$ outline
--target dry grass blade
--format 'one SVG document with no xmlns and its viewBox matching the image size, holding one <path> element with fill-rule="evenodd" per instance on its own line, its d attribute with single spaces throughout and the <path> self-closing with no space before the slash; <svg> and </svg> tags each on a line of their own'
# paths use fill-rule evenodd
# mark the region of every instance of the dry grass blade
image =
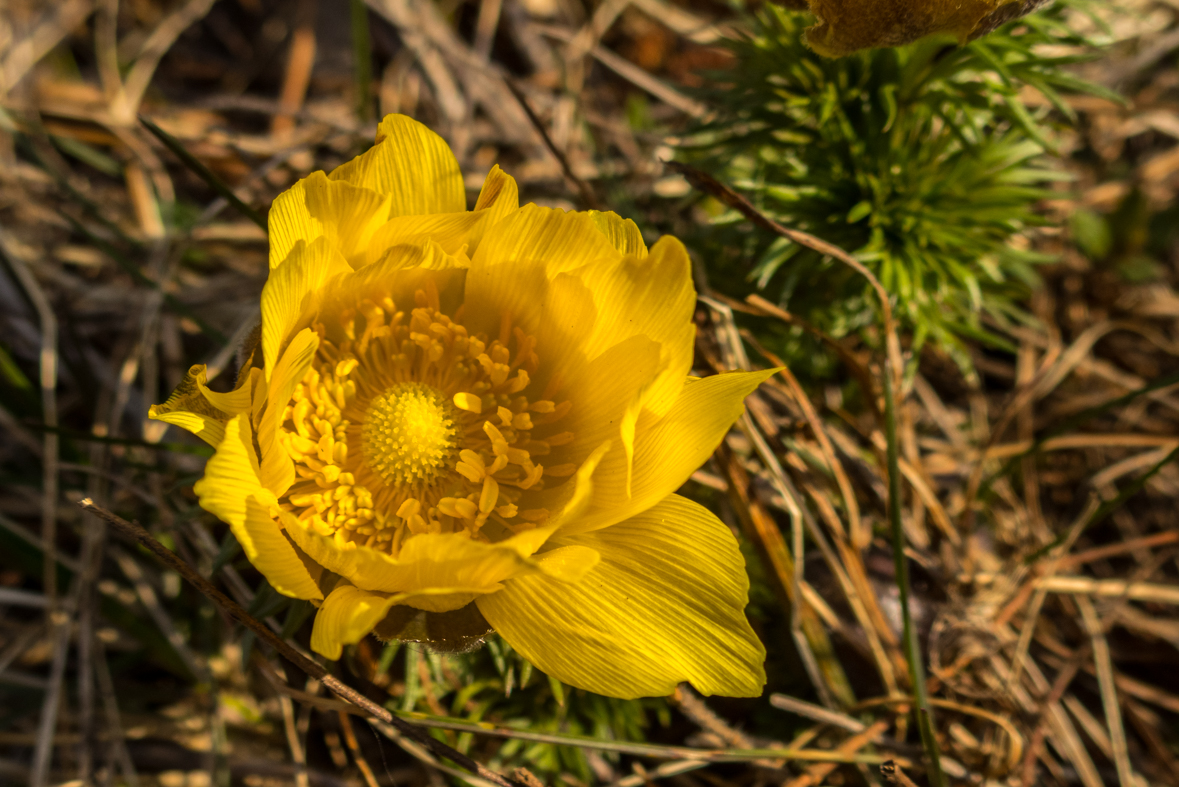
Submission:
<svg viewBox="0 0 1179 787">
<path fill-rule="evenodd" d="M 848 679 L 836 655 L 829 637 L 811 604 L 805 603 L 799 588 L 799 569 L 777 525 L 767 511 L 750 493 L 748 475 L 735 456 L 722 453 L 722 461 L 729 475 L 729 487 L 739 514 L 750 538 L 757 545 L 774 579 L 773 587 L 783 606 L 791 611 L 792 632 L 811 681 L 819 695 L 830 707 L 847 707 L 856 701 Z M 801 510 L 795 513 L 801 519 Z"/>
<path fill-rule="evenodd" d="M 320 665 L 295 649 L 234 601 L 226 596 L 189 565 L 161 544 L 143 528 L 125 520 L 95 504 L 89 498 L 79 501 L 79 507 L 100 517 L 115 528 L 120 534 L 137 542 L 194 586 L 222 609 L 248 628 L 260 639 L 275 649 L 286 659 L 338 695 L 438 755 L 453 761 L 486 780 L 502 787 L 521 787 L 416 728 L 365 697 L 330 674 Z"/>
<path fill-rule="evenodd" d="M 40 356 L 39 383 L 41 394 L 42 422 L 46 428 L 42 440 L 42 504 L 43 586 L 48 601 L 46 614 L 51 620 L 57 608 L 57 586 L 55 556 L 56 551 L 59 443 L 56 430 L 58 426 L 57 398 L 58 374 L 58 325 L 55 313 L 43 289 L 21 255 L 13 253 L 5 231 L 0 227 L 0 248 L 36 311 L 40 325 Z"/>
<path fill-rule="evenodd" d="M 371 767 L 365 758 L 357 740 L 348 714 L 341 710 L 336 713 L 345 742 L 365 781 L 367 787 L 377 787 L 379 783 Z"/>
<path fill-rule="evenodd" d="M 1137 781 L 1130 762 L 1121 710 L 1114 681 L 1114 674 L 1109 646 L 1105 636 L 1104 629 L 1092 601 L 1084 595 L 1076 595 L 1075 599 L 1087 632 L 1092 640 L 1093 652 L 1112 750 L 1113 759 L 1117 769 L 1119 783 L 1124 787 L 1132 787 Z"/>
<path fill-rule="evenodd" d="M 880 755 L 860 755 L 848 756 L 835 751 L 802 747 L 795 744 L 779 748 L 752 748 L 708 749 L 606 740 L 567 733 L 541 733 L 501 726 L 490 722 L 474 722 L 446 717 L 436 717 L 421 713 L 399 712 L 396 718 L 408 720 L 421 727 L 470 733 L 489 737 L 568 746 L 590 750 L 615 752 L 655 759 L 684 760 L 701 763 L 773 761 L 832 762 L 877 764 L 884 759 Z M 275 690 L 316 708 L 365 717 L 371 714 L 357 705 L 310 695 L 272 679 Z M 897 759 L 907 764 L 909 760 Z"/>
<path fill-rule="evenodd" d="M 181 34 L 192 25 L 207 15 L 216 0 L 189 0 L 166 17 L 142 43 L 124 82 L 122 101 L 117 104 L 113 116 L 116 122 L 128 126 L 133 124 L 141 103 L 161 60 Z"/>
<path fill-rule="evenodd" d="M 42 707 L 29 783 L 31 787 L 45 787 L 49 780 L 49 774 L 64 684 L 65 671 L 70 641 L 70 616 L 59 611 L 56 615 L 60 618 L 52 628 L 53 655 L 49 680 Z"/>
<path fill-rule="evenodd" d="M 128 787 L 139 787 L 139 780 L 134 763 L 127 749 L 122 720 L 119 711 L 115 688 L 106 659 L 105 651 L 100 640 L 96 645 L 94 664 L 98 686 L 106 717 L 108 731 L 110 735 L 110 748 L 113 760 L 117 762 Z"/>
<path fill-rule="evenodd" d="M 888 719 L 880 719 L 841 743 L 835 750 L 841 754 L 850 755 L 874 741 L 880 736 L 892 725 L 892 721 Z M 821 763 L 812 766 L 801 776 L 786 782 L 784 787 L 808 787 L 821 784 L 834 769 L 834 765 L 830 763 Z"/>
<path fill-rule="evenodd" d="M 670 106 L 694 118 L 705 118 L 709 113 L 707 106 L 686 96 L 671 86 L 626 59 L 599 45 L 592 45 L 588 52 L 602 64 L 633 84 L 654 96 Z M 550 25 L 536 25 L 537 29 L 545 35 L 561 41 L 573 43 L 577 39 L 577 35 L 565 29 Z"/>
<path fill-rule="evenodd" d="M 787 228 L 764 215 L 745 198 L 709 175 L 683 163 L 669 162 L 668 167 L 683 175 L 693 187 L 714 197 L 738 212 L 757 226 L 805 247 L 835 258 L 866 278 L 879 298 L 887 359 L 883 384 L 888 471 L 888 506 L 892 535 L 894 559 L 903 627 L 904 653 L 908 664 L 911 687 L 914 693 L 916 719 L 929 762 L 931 782 L 938 787 L 945 785 L 937 740 L 934 735 L 932 714 L 926 694 L 923 660 L 913 624 L 909 600 L 910 588 L 908 562 L 904 554 L 905 542 L 901 519 L 901 491 L 895 397 L 903 376 L 903 362 L 889 295 L 871 271 L 847 252 L 808 233 Z M 887 659 L 877 658 L 887 680 L 888 669 Z M 891 636 L 890 630 L 885 626 L 880 630 Z M 874 602 L 868 609 L 875 609 Z M 865 597 L 874 600 L 870 594 Z"/>
<path fill-rule="evenodd" d="M 749 342 L 768 360 L 775 366 L 780 367 L 778 374 L 784 379 L 792 395 L 802 411 L 819 445 L 829 470 L 835 478 L 847 513 L 849 530 L 853 543 L 862 547 L 867 539 L 863 527 L 858 503 L 844 467 L 838 460 L 828 435 L 813 405 L 800 384 L 783 360 L 760 345 L 750 333 L 742 333 L 742 338 Z"/>
<path fill-rule="evenodd" d="M 9 47 L 0 64 L 0 95 L 5 95 L 15 88 L 35 64 L 55 47 L 91 13 L 94 5 L 93 0 L 68 0 L 53 7 L 33 31 Z"/>
<path fill-rule="evenodd" d="M 833 725 L 854 733 L 862 732 L 866 727 L 863 723 L 843 713 L 838 713 L 783 694 L 772 694 L 769 702 L 776 708 L 803 716 L 822 723 Z"/>
</svg>

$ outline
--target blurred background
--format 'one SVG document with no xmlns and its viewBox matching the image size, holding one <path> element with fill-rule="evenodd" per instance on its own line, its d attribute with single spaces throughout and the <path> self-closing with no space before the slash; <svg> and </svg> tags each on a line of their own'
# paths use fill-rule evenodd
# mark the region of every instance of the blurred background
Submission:
<svg viewBox="0 0 1179 787">
<path fill-rule="evenodd" d="M 265 215 L 272 198 L 315 169 L 328 170 L 366 150 L 384 113 L 408 113 L 447 138 L 462 165 L 470 201 L 495 162 L 520 183 L 522 200 L 571 209 L 608 208 L 636 221 L 650 241 L 671 232 L 689 245 L 699 292 L 697 374 L 788 364 L 748 402 L 748 414 L 682 491 L 716 510 L 742 542 L 752 581 L 749 617 L 768 648 L 769 687 L 759 700 L 700 699 L 685 686 L 670 698 L 620 702 L 569 688 L 536 671 L 495 637 L 471 654 L 447 654 L 367 638 L 330 668 L 342 680 L 501 773 L 523 765 L 545 784 L 704 787 L 928 782 L 911 710 L 894 547 L 887 514 L 889 438 L 900 445 L 902 557 L 946 784 L 1179 786 L 1179 280 L 1179 5 L 1173 0 L 1059 1 L 965 45 L 945 36 L 828 61 L 802 43 L 810 14 L 781 5 L 705 0 L 2 0 L 0 21 L 0 784 L 215 786 L 488 784 L 350 715 L 313 680 L 279 659 L 184 581 L 74 505 L 85 496 L 143 526 L 281 635 L 306 646 L 311 607 L 276 594 L 243 556 L 227 527 L 199 509 L 190 490 L 211 450 L 185 433 L 145 418 L 196 362 L 208 364 L 212 388 L 230 388 L 267 273 Z M 764 230 L 664 165 L 673 159 L 703 170 L 747 197 L 756 211 L 853 252 L 890 292 L 902 348 L 896 430 L 888 429 L 880 383 L 886 354 L 879 302 L 864 278 L 836 260 Z M 724 757 L 686 758 L 681 745 L 728 752 Z M 803 754 L 776 759 L 746 750 L 785 747 Z M 905 773 L 881 775 L 886 758 Z"/>
</svg>

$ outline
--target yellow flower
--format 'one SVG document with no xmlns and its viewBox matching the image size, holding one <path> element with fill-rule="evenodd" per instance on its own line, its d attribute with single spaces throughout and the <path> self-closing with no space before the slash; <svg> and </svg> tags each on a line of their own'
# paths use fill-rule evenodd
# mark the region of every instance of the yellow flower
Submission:
<svg viewBox="0 0 1179 787">
<path fill-rule="evenodd" d="M 568 684 L 621 698 L 667 694 L 683 680 L 706 694 L 758 696 L 764 683 L 764 650 L 743 616 L 749 587 L 736 540 L 713 513 L 673 493 L 709 455 L 742 411 L 743 400 L 770 372 L 691 378 L 694 298 L 688 257 L 680 241 L 665 236 L 649 252 L 635 224 L 612 213 L 574 213 L 519 204 L 516 183 L 496 166 L 488 175 L 473 211 L 466 211 L 464 185 L 456 160 L 443 140 L 409 117 L 389 116 L 380 124 L 375 148 L 328 174 L 314 173 L 277 198 L 270 212 L 270 276 L 262 292 L 260 341 L 232 393 L 209 391 L 200 365 L 151 417 L 187 428 L 217 448 L 195 490 L 203 507 L 228 523 L 249 558 L 279 592 L 317 604 L 311 647 L 331 659 L 370 632 L 455 648 L 475 643 L 491 627 L 535 666 Z"/>
<path fill-rule="evenodd" d="M 1044 4 L 1048 0 L 804 0 L 788 0 L 786 4 L 795 7 L 809 7 L 820 23 L 806 32 L 807 43 L 817 52 L 828 57 L 841 57 L 862 49 L 902 45 L 931 34 L 946 33 L 953 35 L 963 42 L 988 32 L 1004 22 L 1027 13 Z"/>
</svg>

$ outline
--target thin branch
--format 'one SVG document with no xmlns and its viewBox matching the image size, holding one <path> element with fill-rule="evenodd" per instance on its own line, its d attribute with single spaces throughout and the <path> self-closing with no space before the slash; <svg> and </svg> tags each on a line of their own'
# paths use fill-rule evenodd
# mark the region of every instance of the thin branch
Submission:
<svg viewBox="0 0 1179 787">
<path fill-rule="evenodd" d="M 888 354 L 890 362 L 899 367 L 900 356 L 899 343 L 895 337 L 895 325 L 890 296 L 872 272 L 853 256 L 842 249 L 811 234 L 786 227 L 764 215 L 746 198 L 706 173 L 682 162 L 668 161 L 665 166 L 682 175 L 695 188 L 714 197 L 740 213 L 755 225 L 785 238 L 797 244 L 838 260 L 852 268 L 867 279 L 880 300 L 885 331 L 889 338 Z"/>
<path fill-rule="evenodd" d="M 871 754 L 848 756 L 829 750 L 800 748 L 793 744 L 782 748 L 750 748 L 704 749 L 594 738 L 566 733 L 540 733 L 508 727 L 485 721 L 474 722 L 461 719 L 401 711 L 396 714 L 399 718 L 412 719 L 416 726 L 475 734 L 489 737 L 575 747 L 586 750 L 615 752 L 648 758 L 707 763 L 726 762 L 747 762 L 760 760 L 814 762 L 848 762 L 878 764 L 886 759 L 884 755 Z M 324 711 L 335 711 L 365 717 L 367 710 L 342 702 L 309 694 L 282 683 L 278 677 L 263 669 L 262 674 L 278 692 Z M 909 767 L 913 764 L 902 757 L 897 762 Z M 898 698 L 907 703 L 907 698 Z"/>
<path fill-rule="evenodd" d="M 595 210 L 601 209 L 601 205 L 591 186 L 574 172 L 565 155 L 556 145 L 550 136 L 542 121 L 536 114 L 519 88 L 508 78 L 504 82 L 517 100 L 535 129 L 541 137 L 546 147 L 558 161 L 567 179 L 576 186 L 583 203 L 588 209 Z"/>
<path fill-rule="evenodd" d="M 165 547 L 140 525 L 123 519 L 112 512 L 95 504 L 89 497 L 78 502 L 79 507 L 100 517 L 113 526 L 121 534 L 139 543 L 168 567 L 177 572 L 211 600 L 249 629 L 262 641 L 271 646 L 286 659 L 309 676 L 315 678 L 337 695 L 394 728 L 400 733 L 424 746 L 437 757 L 449 759 L 469 771 L 501 787 L 521 787 L 523 786 L 489 769 L 457 750 L 433 738 L 415 725 L 396 716 L 328 673 L 324 667 L 299 652 L 199 574 L 194 568 Z"/>
</svg>

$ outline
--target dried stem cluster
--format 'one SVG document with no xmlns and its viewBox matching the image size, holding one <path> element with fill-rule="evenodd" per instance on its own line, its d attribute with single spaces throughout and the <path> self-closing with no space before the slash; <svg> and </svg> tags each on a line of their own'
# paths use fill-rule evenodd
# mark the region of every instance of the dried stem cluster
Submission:
<svg viewBox="0 0 1179 787">
<path fill-rule="evenodd" d="M 690 93 L 698 69 L 728 63 L 719 41 L 742 25 L 725 10 L 658 0 L 606 0 L 590 8 L 567 0 L 483 0 L 455 6 L 414 0 L 374 0 L 337 16 L 312 1 L 10 1 L 0 21 L 0 376 L 0 464 L 0 681 L 3 685 L 0 782 L 155 784 L 157 771 L 204 773 L 214 783 L 260 778 L 307 784 L 436 783 L 443 773 L 476 785 L 532 784 L 530 773 L 504 774 L 526 752 L 581 750 L 596 781 L 627 787 L 668 779 L 684 784 L 918 783 L 934 775 L 924 752 L 936 747 L 950 783 L 1179 785 L 1173 725 L 1179 711 L 1176 529 L 1179 319 L 1175 247 L 1144 241 L 1179 189 L 1179 119 L 1172 54 L 1179 45 L 1174 4 L 1135 0 L 1107 13 L 1117 47 L 1086 76 L 1126 92 L 1129 104 L 1078 98 L 1079 130 L 1061 135 L 1077 187 L 1042 209 L 1068 230 L 1032 233 L 1027 244 L 1059 257 L 1029 305 L 1035 325 L 994 327 L 1005 349 L 976 348 L 974 377 L 964 376 L 934 350 L 912 358 L 893 330 L 837 340 L 757 294 L 737 298 L 701 264 L 697 373 L 782 364 L 780 337 L 809 332 L 838 361 L 836 379 L 799 379 L 786 370 L 748 400 L 748 414 L 686 491 L 715 505 L 754 548 L 755 612 L 780 686 L 743 725 L 732 707 L 679 690 L 670 703 L 694 731 L 685 742 L 641 743 L 570 732 L 584 699 L 550 686 L 560 718 L 525 728 L 464 694 L 452 662 L 405 647 L 403 681 L 368 641 L 332 675 L 301 651 L 298 610 L 283 614 L 187 496 L 202 450 L 143 418 L 192 362 L 208 362 L 210 379 L 227 386 L 237 348 L 257 323 L 257 295 L 266 273 L 265 234 L 256 223 L 275 194 L 312 169 L 329 168 L 371 141 L 377 112 L 408 111 L 444 132 L 476 187 L 494 159 L 515 173 L 527 197 L 569 207 L 612 207 L 670 232 L 707 220 L 688 182 L 741 211 L 763 232 L 780 233 L 854 266 L 840 250 L 766 221 L 730 187 L 664 168 L 673 129 L 710 111 Z M 175 691 L 169 716 L 126 692 L 129 660 Z M 543 682 L 510 666 L 494 685 L 506 695 Z M 580 787 L 565 760 L 552 759 L 544 777 Z M 181 577 L 216 601 L 211 607 L 179 587 Z M 914 720 L 930 723 L 925 750 L 911 733 Z M 107 526 L 135 536 L 135 548 L 114 543 Z M 357 51 L 378 69 L 351 68 Z M 388 746 L 349 716 L 364 716 Z"/>
</svg>

